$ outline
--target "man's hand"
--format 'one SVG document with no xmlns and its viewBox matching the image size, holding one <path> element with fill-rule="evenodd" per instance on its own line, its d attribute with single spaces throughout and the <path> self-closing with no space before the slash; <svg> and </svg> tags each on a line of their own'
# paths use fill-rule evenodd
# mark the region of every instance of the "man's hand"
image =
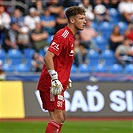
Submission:
<svg viewBox="0 0 133 133">
<path fill-rule="evenodd" d="M 63 88 L 61 83 L 58 79 L 58 75 L 56 71 L 54 70 L 50 70 L 48 71 L 51 77 L 51 88 L 50 93 L 54 95 L 59 95 L 63 92 L 62 91 Z"/>
<path fill-rule="evenodd" d="M 69 79 L 67 89 L 72 88 L 72 83 L 71 79 Z"/>
<path fill-rule="evenodd" d="M 51 82 L 51 88 L 50 93 L 54 95 L 58 95 L 62 93 L 62 87 L 63 89 L 61 82 L 58 80 L 54 80 L 52 81 Z"/>
</svg>

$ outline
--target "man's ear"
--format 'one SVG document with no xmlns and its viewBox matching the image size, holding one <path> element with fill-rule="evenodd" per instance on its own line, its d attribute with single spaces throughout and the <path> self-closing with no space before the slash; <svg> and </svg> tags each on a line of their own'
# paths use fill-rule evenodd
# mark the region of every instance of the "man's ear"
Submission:
<svg viewBox="0 0 133 133">
<path fill-rule="evenodd" d="M 74 23 L 75 21 L 74 17 L 71 17 L 70 20 L 71 23 Z"/>
</svg>

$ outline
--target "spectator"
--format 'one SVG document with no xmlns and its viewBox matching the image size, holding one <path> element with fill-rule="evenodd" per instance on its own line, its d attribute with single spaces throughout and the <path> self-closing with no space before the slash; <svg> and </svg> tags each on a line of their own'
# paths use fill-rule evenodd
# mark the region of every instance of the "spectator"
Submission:
<svg viewBox="0 0 133 133">
<path fill-rule="evenodd" d="M 98 32 L 94 31 L 96 30 L 91 27 L 91 22 L 88 18 L 86 21 L 87 21 L 86 25 L 83 31 L 80 31 L 81 42 L 83 46 L 84 45 L 85 48 L 88 49 L 93 49 L 99 53 L 101 53 L 101 51 L 98 47 L 93 40 L 98 34 Z"/>
<path fill-rule="evenodd" d="M 21 26 L 20 33 L 18 35 L 18 45 L 20 50 L 23 51 L 24 48 L 28 48 L 31 47 L 30 42 L 29 30 L 28 27 L 24 26 L 22 28 Z"/>
<path fill-rule="evenodd" d="M 6 80 L 6 74 L 4 70 L 2 68 L 2 61 L 0 59 L 0 81 Z"/>
<path fill-rule="evenodd" d="M 116 59 L 120 62 L 118 63 L 121 63 L 124 67 L 126 63 L 133 63 L 132 59 L 133 55 L 133 49 L 131 45 L 131 41 L 129 39 L 125 39 L 122 44 L 117 47 L 115 51 L 115 55 Z"/>
<path fill-rule="evenodd" d="M 82 0 L 82 1 L 79 5 L 79 6 L 84 8 L 86 12 L 86 17 L 91 20 L 94 20 L 95 16 L 94 17 L 93 9 L 92 5 L 91 5 L 89 0 Z"/>
<path fill-rule="evenodd" d="M 115 50 L 119 45 L 123 43 L 124 39 L 124 34 L 123 36 L 120 32 L 120 30 L 119 26 L 114 26 L 114 27 L 109 39 L 109 48 L 114 51 L 115 51 Z"/>
<path fill-rule="evenodd" d="M 35 5 L 35 7 L 40 15 L 44 14 L 43 13 L 44 6 L 43 1 L 44 0 L 36 0 Z"/>
<path fill-rule="evenodd" d="M 6 34 L 8 30 L 5 26 L 4 28 L 4 24 L 3 26 L 0 20 L 0 48 L 4 46 L 5 44 L 5 34 Z"/>
<path fill-rule="evenodd" d="M 0 21 L 2 22 L 0 22 L 2 26 L 6 27 L 4 28 L 9 28 L 10 26 L 11 19 L 10 15 L 6 12 L 5 11 L 5 7 L 4 6 L 0 6 Z"/>
<path fill-rule="evenodd" d="M 76 33 L 74 42 L 75 50 L 74 48 L 75 53 L 74 58 L 74 64 L 77 68 L 80 64 L 87 64 L 88 63 L 87 52 L 87 51 L 84 46 L 80 41 L 80 36 L 81 35 L 77 34 Z"/>
<path fill-rule="evenodd" d="M 36 52 L 35 52 L 33 56 L 32 65 L 33 67 L 33 71 L 38 72 L 40 72 L 41 71 L 44 64 L 44 62 L 43 57 Z"/>
<path fill-rule="evenodd" d="M 129 24 L 127 29 L 126 30 L 124 34 L 126 38 L 130 39 L 130 41 L 131 39 L 133 43 L 133 24 Z"/>
<path fill-rule="evenodd" d="M 118 8 L 119 0 L 113 0 L 109 1 L 111 2 L 111 8 L 119 9 Z"/>
<path fill-rule="evenodd" d="M 103 4 L 108 10 L 111 6 L 111 4 L 110 0 L 103 0 Z"/>
<path fill-rule="evenodd" d="M 127 22 L 129 23 L 133 23 L 133 0 L 124 0 L 120 2 L 118 6 L 118 9 L 121 15 L 122 15 L 122 19 Z"/>
<path fill-rule="evenodd" d="M 47 9 L 48 8 L 52 15 L 54 15 L 56 18 L 61 11 L 62 11 L 63 7 L 60 3 L 59 0 L 49 0 L 46 4 Z"/>
<path fill-rule="evenodd" d="M 43 30 L 47 31 L 50 35 L 54 34 L 55 32 L 55 28 L 54 28 L 56 24 L 55 17 L 52 15 L 51 14 L 48 8 L 46 8 L 43 13 L 44 13 L 41 17 L 42 27 L 43 25 Z"/>
<path fill-rule="evenodd" d="M 27 27 L 28 25 L 28 27 L 30 30 L 34 30 L 36 26 L 36 23 L 39 22 L 40 22 L 40 18 L 37 14 L 37 12 L 36 8 L 33 7 L 29 9 L 29 15 L 25 16 L 24 18 L 24 22 Z"/>
<path fill-rule="evenodd" d="M 67 8 L 71 6 L 78 6 L 81 1 L 82 0 L 59 0 L 61 4 L 64 8 Z"/>
<path fill-rule="evenodd" d="M 11 17 L 11 22 L 17 23 L 19 27 L 25 26 L 24 25 L 24 16 L 23 18 L 22 13 L 19 9 L 15 9 L 12 16 Z"/>
<path fill-rule="evenodd" d="M 59 14 L 56 19 L 56 32 L 60 29 L 64 27 L 66 24 L 67 26 L 67 19 L 66 19 L 64 10 L 62 10 Z"/>
<path fill-rule="evenodd" d="M 110 17 L 107 9 L 106 6 L 105 7 L 102 3 L 102 0 L 96 0 L 95 3 L 94 8 L 94 12 L 96 19 L 97 22 L 108 21 L 110 21 Z"/>
<path fill-rule="evenodd" d="M 31 38 L 33 43 L 33 47 L 38 53 L 39 51 L 40 50 L 43 48 L 47 48 L 48 46 L 48 45 L 47 41 L 46 41 L 48 37 L 48 33 L 42 29 L 42 25 L 41 22 L 37 22 L 39 23 L 36 23 L 35 31 L 34 29 L 31 33 Z"/>
<path fill-rule="evenodd" d="M 12 49 L 17 49 L 18 47 L 17 43 L 18 35 L 19 31 L 20 33 L 20 29 L 18 25 L 16 25 L 18 24 L 13 22 L 10 24 L 11 26 L 8 30 L 5 35 L 5 45 L 3 47 L 7 52 L 8 50 L 14 48 Z"/>
</svg>

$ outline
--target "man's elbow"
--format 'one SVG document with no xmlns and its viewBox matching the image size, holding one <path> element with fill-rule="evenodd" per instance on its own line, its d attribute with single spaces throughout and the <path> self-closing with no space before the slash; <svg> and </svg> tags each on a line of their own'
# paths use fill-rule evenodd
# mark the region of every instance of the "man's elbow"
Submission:
<svg viewBox="0 0 133 133">
<path fill-rule="evenodd" d="M 47 61 L 47 56 L 45 55 L 43 59 L 45 64 Z"/>
</svg>

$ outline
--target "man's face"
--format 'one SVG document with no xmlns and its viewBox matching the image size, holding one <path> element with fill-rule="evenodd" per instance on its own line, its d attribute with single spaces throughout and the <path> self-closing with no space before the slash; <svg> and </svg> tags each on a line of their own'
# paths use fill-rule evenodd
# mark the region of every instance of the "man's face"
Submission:
<svg viewBox="0 0 133 133">
<path fill-rule="evenodd" d="M 73 17 L 74 19 L 74 24 L 75 28 L 79 30 L 83 30 L 86 24 L 86 21 L 84 13 L 83 15 L 79 14 Z"/>
</svg>

